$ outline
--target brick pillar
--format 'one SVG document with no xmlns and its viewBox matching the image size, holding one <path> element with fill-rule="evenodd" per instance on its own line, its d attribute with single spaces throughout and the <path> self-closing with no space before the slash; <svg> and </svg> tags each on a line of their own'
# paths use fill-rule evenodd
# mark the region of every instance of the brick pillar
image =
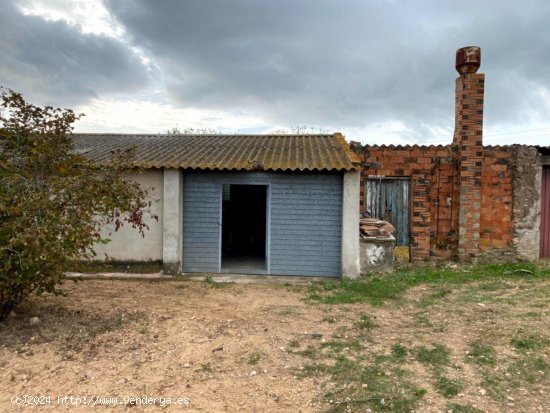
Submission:
<svg viewBox="0 0 550 413">
<path fill-rule="evenodd" d="M 481 170 L 483 154 L 482 138 L 483 126 L 484 74 L 476 73 L 480 65 L 480 58 L 481 50 L 477 47 L 467 47 L 457 50 L 456 68 L 460 75 L 456 80 L 455 130 L 453 140 L 458 171 L 458 248 L 457 252 L 459 259 L 467 260 L 479 252 L 481 197 Z"/>
</svg>

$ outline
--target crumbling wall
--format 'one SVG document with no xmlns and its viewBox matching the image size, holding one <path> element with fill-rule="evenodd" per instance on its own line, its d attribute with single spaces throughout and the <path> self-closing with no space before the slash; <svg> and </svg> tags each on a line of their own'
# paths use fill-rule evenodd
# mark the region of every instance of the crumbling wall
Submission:
<svg viewBox="0 0 550 413">
<path fill-rule="evenodd" d="M 536 148 L 518 145 L 512 146 L 514 162 L 511 169 L 512 173 L 513 221 L 513 234 L 514 238 L 513 243 L 518 255 L 522 258 L 529 260 L 536 260 L 539 256 L 540 229 L 541 197 L 541 184 L 542 175 L 541 158 Z"/>
<path fill-rule="evenodd" d="M 458 217 L 458 198 L 460 182 L 452 146 L 374 146 L 355 144 L 351 146 L 362 160 L 360 196 L 361 212 L 364 212 L 365 180 L 370 177 L 409 177 L 411 184 L 410 192 L 411 204 L 402 207 L 410 209 L 410 241 L 411 259 L 418 260 L 434 257 L 448 259 L 455 257 L 460 224 Z M 512 259 L 518 258 L 533 260 L 538 259 L 539 245 L 541 171 L 540 156 L 535 148 L 521 145 L 483 147 L 480 188 L 481 204 L 479 215 L 479 252 L 489 260 Z"/>
<path fill-rule="evenodd" d="M 403 205 L 403 208 L 410 209 L 410 251 L 412 260 L 420 260 L 435 257 L 448 259 L 452 256 L 456 235 L 453 221 L 457 219 L 457 212 L 453 200 L 453 188 L 456 177 L 454 163 L 451 146 L 378 146 L 362 145 L 354 143 L 352 147 L 362 161 L 362 167 L 360 197 L 361 212 L 364 212 L 365 188 L 365 180 L 371 177 L 409 177 L 411 205 Z"/>
<path fill-rule="evenodd" d="M 374 237 L 360 240 L 360 269 L 361 275 L 366 275 L 380 273 L 389 273 L 393 271 L 394 265 L 394 260 L 395 238 L 392 236 L 388 238 L 378 238 Z"/>
</svg>

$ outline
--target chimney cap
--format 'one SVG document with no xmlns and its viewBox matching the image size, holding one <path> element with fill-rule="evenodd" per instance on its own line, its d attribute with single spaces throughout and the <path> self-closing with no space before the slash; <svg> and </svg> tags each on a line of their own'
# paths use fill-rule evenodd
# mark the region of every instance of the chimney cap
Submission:
<svg viewBox="0 0 550 413">
<path fill-rule="evenodd" d="M 456 53 L 456 63 L 455 67 L 458 73 L 461 75 L 473 73 L 476 73 L 480 66 L 481 58 L 481 51 L 480 47 L 474 46 L 469 46 L 467 47 L 459 48 Z"/>
</svg>

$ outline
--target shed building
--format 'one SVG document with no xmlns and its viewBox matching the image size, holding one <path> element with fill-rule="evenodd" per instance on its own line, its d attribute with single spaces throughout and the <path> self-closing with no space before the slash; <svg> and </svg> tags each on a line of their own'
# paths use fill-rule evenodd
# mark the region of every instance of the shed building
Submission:
<svg viewBox="0 0 550 413">
<path fill-rule="evenodd" d="M 148 135 L 78 134 L 73 137 L 76 149 L 85 156 L 100 163 L 108 162 L 114 150 L 135 147 L 134 165 L 146 172 L 131 176 L 151 192 L 159 221 L 149 222 L 150 229 L 142 239 L 130 227 L 112 235 L 112 242 L 103 248 L 111 260 L 129 262 L 161 262 L 165 273 L 235 273 L 340 277 L 357 277 L 359 273 L 359 202 L 360 162 L 341 134 L 309 135 Z"/>
</svg>

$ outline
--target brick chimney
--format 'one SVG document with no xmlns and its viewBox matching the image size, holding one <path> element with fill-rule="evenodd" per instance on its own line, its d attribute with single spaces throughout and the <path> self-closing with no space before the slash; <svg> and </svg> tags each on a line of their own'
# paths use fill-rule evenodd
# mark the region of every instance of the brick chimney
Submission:
<svg viewBox="0 0 550 413">
<path fill-rule="evenodd" d="M 460 75 L 456 80 L 455 107 L 455 129 L 453 139 L 454 152 L 457 158 L 458 178 L 458 247 L 457 251 L 459 259 L 467 260 L 479 252 L 480 224 L 481 198 L 481 169 L 483 157 L 483 146 L 482 142 L 483 122 L 484 85 L 485 75 L 477 72 L 480 66 L 481 54 L 481 48 L 474 46 L 459 48 L 456 53 L 456 69 Z"/>
</svg>

